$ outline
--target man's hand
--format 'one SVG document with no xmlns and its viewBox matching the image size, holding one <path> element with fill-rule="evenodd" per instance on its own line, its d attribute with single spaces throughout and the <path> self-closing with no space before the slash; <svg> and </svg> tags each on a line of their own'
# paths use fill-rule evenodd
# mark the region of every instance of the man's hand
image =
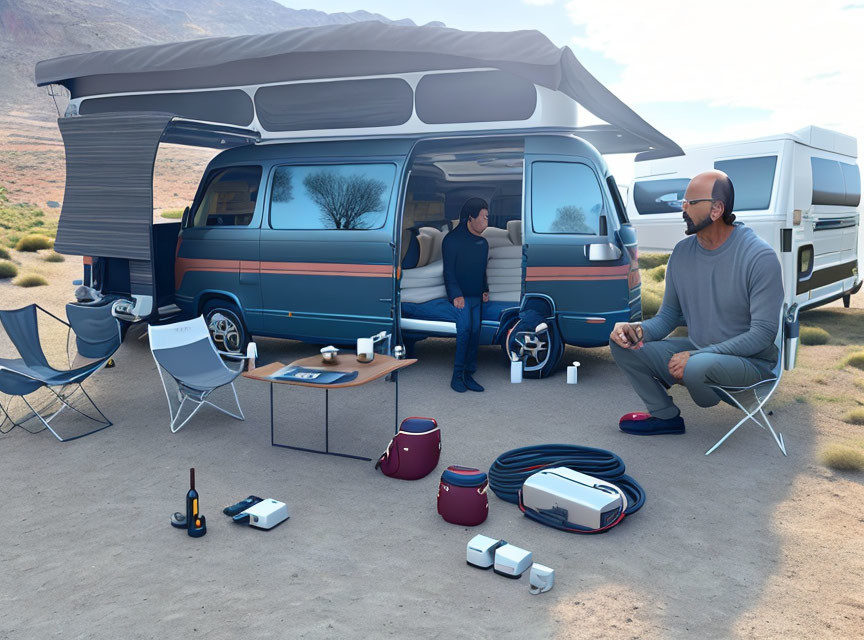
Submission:
<svg viewBox="0 0 864 640">
<path fill-rule="evenodd" d="M 456 297 L 453 301 L 454 306 L 458 309 L 463 309 L 465 305 L 465 300 L 463 296 Z"/>
<path fill-rule="evenodd" d="M 683 379 L 683 377 L 687 362 L 690 356 L 690 351 L 685 351 L 674 354 L 670 359 L 668 365 L 668 369 L 672 377 L 679 381 Z"/>
<path fill-rule="evenodd" d="M 482 302 L 484 303 L 488 303 L 489 301 L 489 292 L 484 292 L 482 295 Z"/>
<path fill-rule="evenodd" d="M 614 343 L 623 348 L 641 348 L 643 339 L 643 331 L 640 323 L 630 323 L 623 322 L 616 323 L 609 337 Z"/>
</svg>

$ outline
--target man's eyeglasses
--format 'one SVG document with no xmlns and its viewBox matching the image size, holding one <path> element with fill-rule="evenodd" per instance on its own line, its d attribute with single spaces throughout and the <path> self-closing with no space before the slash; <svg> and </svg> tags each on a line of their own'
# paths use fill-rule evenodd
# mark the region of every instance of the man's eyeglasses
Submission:
<svg viewBox="0 0 864 640">
<path fill-rule="evenodd" d="M 677 200 L 670 201 L 668 204 L 672 207 L 683 210 L 684 205 L 686 204 L 689 206 L 702 202 L 712 202 L 715 200 L 712 198 L 703 198 L 699 199 L 693 199 L 689 200 L 685 199 Z"/>
</svg>

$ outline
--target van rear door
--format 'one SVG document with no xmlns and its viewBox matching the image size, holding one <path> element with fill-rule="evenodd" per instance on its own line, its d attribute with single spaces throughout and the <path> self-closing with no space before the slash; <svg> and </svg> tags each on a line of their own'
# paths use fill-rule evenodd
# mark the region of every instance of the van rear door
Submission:
<svg viewBox="0 0 864 640">
<path fill-rule="evenodd" d="M 526 140 L 524 205 L 525 209 L 524 239 L 525 293 L 544 293 L 552 298 L 556 308 L 559 328 L 566 343 L 585 347 L 606 345 L 614 322 L 630 320 L 628 275 L 631 261 L 618 232 L 620 224 L 608 187 L 599 170 L 598 158 L 588 157 L 585 143 L 577 139 L 563 138 L 530 138 Z"/>
</svg>

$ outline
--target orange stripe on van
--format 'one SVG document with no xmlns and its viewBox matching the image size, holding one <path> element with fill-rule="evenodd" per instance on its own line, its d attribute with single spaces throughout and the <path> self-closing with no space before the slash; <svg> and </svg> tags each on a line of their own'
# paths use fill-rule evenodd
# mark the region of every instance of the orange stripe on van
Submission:
<svg viewBox="0 0 864 640">
<path fill-rule="evenodd" d="M 92 265 L 93 263 L 93 258 L 90 256 L 83 256 L 83 264 L 86 265 Z"/>
<path fill-rule="evenodd" d="M 526 267 L 526 281 L 561 281 L 622 280 L 628 278 L 629 265 L 610 267 Z"/>
<path fill-rule="evenodd" d="M 175 264 L 175 288 L 179 289 L 182 283 L 183 278 L 187 272 L 221 272 L 256 273 L 286 275 L 325 276 L 364 277 L 390 277 L 392 273 L 392 265 L 347 264 L 337 263 L 266 262 L 239 260 L 225 260 L 185 258 L 177 257 Z"/>
</svg>

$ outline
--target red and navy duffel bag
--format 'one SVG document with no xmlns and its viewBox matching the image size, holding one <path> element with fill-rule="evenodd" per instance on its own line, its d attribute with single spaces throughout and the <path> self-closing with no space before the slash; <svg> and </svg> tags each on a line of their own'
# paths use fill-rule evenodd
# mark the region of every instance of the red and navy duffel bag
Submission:
<svg viewBox="0 0 864 640">
<path fill-rule="evenodd" d="M 450 466 L 443 473 L 440 480 L 437 501 L 438 513 L 447 521 L 454 524 L 466 526 L 474 526 L 484 522 L 488 514 L 488 502 L 487 493 L 488 485 L 487 474 L 477 469 L 458 466 Z"/>
<path fill-rule="evenodd" d="M 376 464 L 386 476 L 407 480 L 415 480 L 425 477 L 438 466 L 441 444 L 440 431 L 436 421 L 432 418 L 418 417 L 410 417 L 404 419 L 398 432 Z"/>
</svg>

